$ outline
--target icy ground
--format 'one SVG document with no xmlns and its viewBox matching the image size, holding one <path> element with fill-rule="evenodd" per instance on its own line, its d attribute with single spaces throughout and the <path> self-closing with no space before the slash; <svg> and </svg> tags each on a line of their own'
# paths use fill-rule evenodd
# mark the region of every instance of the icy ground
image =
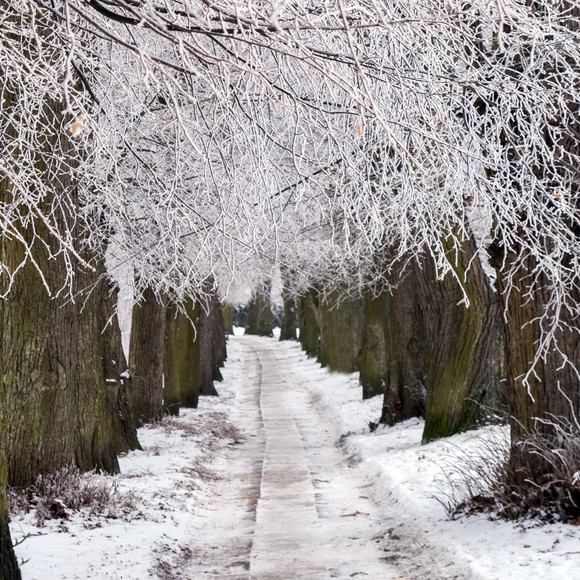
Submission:
<svg viewBox="0 0 580 580">
<path fill-rule="evenodd" d="M 143 448 L 121 459 L 122 476 L 88 476 L 109 487 L 114 499 L 103 513 L 67 510 L 65 518 L 47 520 L 43 527 L 35 527 L 34 511 L 14 517 L 11 527 L 16 542 L 24 580 L 99 579 L 293 579 L 344 578 L 391 579 L 580 580 L 580 527 L 563 524 L 525 525 L 493 521 L 484 513 L 449 521 L 443 505 L 449 497 L 454 465 L 477 455 L 490 439 L 501 439 L 501 428 L 491 427 L 420 446 L 422 424 L 418 419 L 370 433 L 368 424 L 380 415 L 381 398 L 361 402 L 356 376 L 330 374 L 304 355 L 296 344 L 252 337 L 231 337 L 220 397 L 202 399 L 199 410 L 189 410 L 156 426 L 141 428 L 139 435 Z"/>
</svg>

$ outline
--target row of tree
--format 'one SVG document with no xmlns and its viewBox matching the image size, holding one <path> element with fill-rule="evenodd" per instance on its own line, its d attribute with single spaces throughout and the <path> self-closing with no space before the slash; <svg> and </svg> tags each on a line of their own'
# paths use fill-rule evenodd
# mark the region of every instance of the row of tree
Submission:
<svg viewBox="0 0 580 580">
<path fill-rule="evenodd" d="M 511 444 L 506 475 L 511 480 L 497 483 L 508 487 L 514 478 L 533 495 L 538 494 L 537 504 L 544 502 L 563 516 L 574 517 L 580 508 L 573 476 L 579 466 L 574 464 L 580 433 L 580 377 L 578 371 L 580 360 L 580 311 L 576 309 L 561 315 L 563 320 L 557 331 L 557 347 L 547 356 L 536 356 L 544 339 L 542 317 L 546 308 L 546 288 L 534 291 L 526 276 L 507 282 L 506 276 L 513 275 L 505 261 L 492 254 L 478 252 L 473 240 L 466 242 L 462 252 L 455 255 L 452 273 L 438 276 L 434 260 L 429 255 L 392 268 L 389 286 L 365 285 L 361 290 L 331 287 L 322 282 L 285 303 L 288 318 L 296 317 L 302 349 L 336 372 L 359 372 L 363 398 L 383 396 L 383 410 L 379 422 L 388 425 L 413 417 L 425 417 L 423 443 L 492 422 L 509 422 L 511 434 Z M 534 503 L 523 495 L 510 498 L 518 506 L 509 512 L 520 516 Z M 565 466 L 566 480 L 559 480 L 557 464 L 571 463 Z"/>
<path fill-rule="evenodd" d="M 553 0 L 378 2 L 373 0 L 309 2 L 107 0 L 53 2 L 0 0 L 0 139 L 0 310 L 2 338 L 0 400 L 0 576 L 18 577 L 7 531 L 5 482 L 29 482 L 40 472 L 58 469 L 61 457 L 83 469 L 116 469 L 116 453 L 135 445 L 133 424 L 160 415 L 160 396 L 137 401 L 147 406 L 131 414 L 124 411 L 131 403 L 114 313 L 115 277 L 129 265 L 140 305 L 135 311 L 133 346 L 129 357 L 135 384 L 158 384 L 164 359 L 172 406 L 193 399 L 219 363 L 213 359 L 193 385 L 185 385 L 178 346 L 190 331 L 186 320 L 213 316 L 216 286 L 226 295 L 234 281 L 245 277 L 257 289 L 281 266 L 285 301 L 300 295 L 301 340 L 327 364 L 355 368 L 354 339 L 346 357 L 336 358 L 337 339 L 361 327 L 360 341 L 376 368 L 365 390 L 388 384 L 384 421 L 408 414 L 407 391 L 424 387 L 433 419 L 426 439 L 471 423 L 473 418 L 456 420 L 455 406 L 468 397 L 483 403 L 496 392 L 495 375 L 505 376 L 516 438 L 539 420 L 548 440 L 555 435 L 546 417 L 563 416 L 574 426 L 578 416 L 580 272 L 578 168 L 580 45 L 577 2 Z M 368 319 L 340 317 L 342 295 L 354 291 Z M 495 295 L 490 290 L 479 259 L 486 247 L 497 278 Z M 141 375 L 137 369 L 143 360 L 154 365 Z M 206 337 L 195 349 L 219 343 Z M 502 327 L 501 352 L 493 331 Z M 440 393 L 453 383 L 454 396 Z"/>
</svg>

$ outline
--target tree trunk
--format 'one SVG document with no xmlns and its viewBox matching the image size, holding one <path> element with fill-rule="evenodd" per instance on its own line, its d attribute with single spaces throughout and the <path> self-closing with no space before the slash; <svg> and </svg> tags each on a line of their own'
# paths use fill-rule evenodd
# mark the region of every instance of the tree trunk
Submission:
<svg viewBox="0 0 580 580">
<path fill-rule="evenodd" d="M 120 436 L 117 400 L 118 384 L 107 383 L 103 361 L 104 350 L 98 287 L 87 296 L 82 295 L 86 288 L 92 289 L 96 275 L 79 269 L 74 280 L 76 303 L 64 296 L 50 299 L 35 268 L 28 263 L 18 274 L 2 307 L 2 358 L 3 378 L 7 391 L 7 406 L 10 425 L 9 454 L 9 480 L 12 485 L 26 485 L 33 482 L 39 473 L 54 471 L 66 465 L 76 465 L 82 470 L 101 469 L 112 472 L 118 472 L 116 449 L 126 449 L 129 443 Z M 34 259 L 46 267 L 44 277 L 57 287 L 63 283 L 64 273 L 56 260 L 48 262 L 38 249 Z M 3 263 L 10 263 L 18 250 L 6 240 L 3 246 Z M 41 226 L 36 224 L 37 233 Z"/>
<path fill-rule="evenodd" d="M 180 407 L 197 408 L 200 390 L 201 378 L 201 356 L 199 330 L 196 330 L 195 325 L 199 326 L 200 307 L 199 303 L 190 299 L 179 309 L 174 304 L 167 308 L 165 343 L 165 359 L 164 402 L 167 413 L 178 416 Z"/>
<path fill-rule="evenodd" d="M 443 437 L 475 427 L 486 412 L 484 407 L 497 407 L 499 399 L 500 371 L 500 315 L 496 294 L 491 290 L 487 276 L 483 270 L 473 240 L 467 240 L 453 265 L 457 278 L 462 281 L 464 290 L 469 300 L 468 308 L 463 304 L 464 297 L 455 278 L 450 273 L 442 280 L 438 282 L 434 262 L 430 259 L 425 259 L 419 281 L 420 299 L 427 326 L 427 359 L 428 363 L 425 381 L 426 390 L 424 442 Z"/>
<path fill-rule="evenodd" d="M 129 404 L 135 426 L 140 426 L 146 423 L 160 420 L 163 415 L 163 377 L 165 322 L 165 307 L 161 299 L 157 298 L 150 287 L 144 289 L 142 301 L 134 305 L 133 309 L 130 341 L 129 364 L 131 379 L 129 390 Z"/>
<path fill-rule="evenodd" d="M 312 287 L 302 296 L 298 299 L 298 310 L 299 338 L 302 348 L 307 355 L 313 357 L 318 357 L 320 350 L 320 329 L 318 295 L 318 291 Z"/>
<path fill-rule="evenodd" d="M 327 366 L 331 371 L 351 373 L 358 371 L 358 359 L 361 343 L 362 319 L 362 302 L 360 298 L 343 298 L 340 288 L 329 293 L 325 300 L 320 303 L 320 349 L 318 360 L 323 366 Z"/>
<path fill-rule="evenodd" d="M 298 336 L 297 337 L 298 318 L 296 298 L 290 295 L 288 284 L 289 273 L 287 268 L 281 267 L 282 285 L 283 315 L 279 339 L 280 341 L 291 340 L 297 340 Z"/>
<path fill-rule="evenodd" d="M 8 508 L 6 494 L 6 479 L 0 476 L 0 580 L 20 580 L 21 576 L 10 536 Z M 5 465 L 0 462 L 0 470 L 4 471 L 4 476 L 6 475 Z"/>
<path fill-rule="evenodd" d="M 207 396 L 219 396 L 214 384 L 214 380 L 221 380 L 221 374 L 219 370 L 220 359 L 224 356 L 223 351 L 223 344 L 225 344 L 225 335 L 219 299 L 213 277 L 209 277 L 204 282 L 204 289 L 205 297 L 200 304 L 199 329 L 199 334 L 201 358 L 200 363 L 200 394 Z"/>
<path fill-rule="evenodd" d="M 222 314 L 224 322 L 225 333 L 228 335 L 234 335 L 233 324 L 233 307 L 231 304 L 223 302 L 221 308 L 222 310 Z"/>
<path fill-rule="evenodd" d="M 43 149 L 38 150 L 37 170 L 45 170 L 53 188 L 50 199 L 43 198 L 39 204 L 56 229 L 72 237 L 72 243 L 87 262 L 92 262 L 95 268 L 92 272 L 85 267 L 78 267 L 74 277 L 70 277 L 64 249 L 42 220 L 28 213 L 29 221 L 12 224 L 24 241 L 20 243 L 15 236 L 1 236 L 0 261 L 10 272 L 17 272 L 10 286 L 7 273 L 3 272 L 0 283 L 5 294 L 1 315 L 2 344 L 1 355 L 8 422 L 8 480 L 11 485 L 29 485 L 39 473 L 55 471 L 64 466 L 75 465 L 82 470 L 101 469 L 112 472 L 118 472 L 115 437 L 117 389 L 106 383 L 102 358 L 104 353 L 99 299 L 98 278 L 103 263 L 86 248 L 81 253 L 83 233 L 79 213 L 79 197 L 73 169 L 65 164 L 72 156 L 73 146 L 63 125 L 62 105 L 53 102 L 44 104 L 44 125 L 40 137 Z M 10 205 L 13 193 L 11 184 L 5 179 L 0 184 L 0 200 Z M 27 256 L 24 245 L 28 246 L 37 268 Z M 70 288 L 70 297 L 65 291 L 58 293 L 63 288 Z M 49 297 L 45 283 L 55 296 Z M 22 206 L 22 216 L 29 210 Z"/>
<path fill-rule="evenodd" d="M 0 330 L 1 334 L 0 363 L 2 382 L 0 386 L 0 573 L 1 579 L 18 579 L 20 575 L 9 538 L 5 485 L 25 486 L 34 482 L 38 474 L 73 465 L 83 470 L 99 469 L 118 472 L 116 451 L 131 446 L 131 439 L 122 434 L 118 409 L 118 385 L 106 381 L 107 358 L 102 331 L 102 285 L 107 282 L 98 278 L 104 271 L 102 260 L 85 245 L 76 175 L 79 157 L 66 126 L 69 116 L 64 114 L 64 104 L 47 99 L 26 122 L 38 127 L 34 142 L 28 151 L 29 164 L 20 175 L 26 184 L 26 170 L 46 179 L 48 193 L 30 179 L 27 201 L 21 201 L 9 178 L 0 179 L 0 201 L 4 207 L 16 207 L 10 218 L 10 231 L 0 237 L 0 262 L 3 266 L 0 277 Z M 10 95 L 9 83 L 5 83 L 2 92 L 3 121 L 19 118 L 19 101 Z M 75 252 L 95 269 L 71 264 Z M 12 154 L 17 164 L 22 152 L 14 147 L 8 152 L 3 142 L 6 159 Z M 18 128 L 2 125 L 2 135 L 18 134 Z M 32 51 L 45 22 L 34 30 L 39 33 L 28 46 Z M 68 247 L 58 240 L 68 240 Z M 34 199 L 35 209 L 28 205 Z"/>
<path fill-rule="evenodd" d="M 104 262 L 100 262 L 101 266 L 99 285 L 95 289 L 100 299 L 98 329 L 102 329 L 100 334 L 103 353 L 102 359 L 105 380 L 110 387 L 117 390 L 116 403 L 116 409 L 114 415 L 116 419 L 111 426 L 111 431 L 117 455 L 136 449 L 141 449 L 137 436 L 137 432 L 132 420 L 128 399 L 131 378 L 122 343 L 122 336 L 117 315 L 118 294 L 119 290 L 118 286 L 109 280 L 105 273 Z"/>
<path fill-rule="evenodd" d="M 6 394 L 3 383 L 0 383 L 0 580 L 20 580 L 21 577 L 16 557 L 14 553 L 9 527 L 9 514 L 6 490 L 8 474 L 8 468 L 7 464 L 8 450 L 7 417 L 5 416 L 6 402 Z M 3 376 L 3 368 L 0 367 L 0 376 Z M 3 305 L 0 301 L 0 311 Z"/>
<path fill-rule="evenodd" d="M 385 336 L 383 306 L 383 301 L 380 296 L 374 295 L 370 289 L 363 294 L 363 321 L 361 335 L 361 346 L 358 359 L 359 372 L 359 382 L 362 388 L 363 399 L 367 399 L 385 392 L 387 369 L 387 359 L 385 347 Z"/>
<path fill-rule="evenodd" d="M 213 379 L 216 381 L 224 381 L 220 369 L 224 367 L 225 362 L 227 359 L 227 343 L 225 323 L 223 315 L 223 310 L 220 303 L 217 291 L 214 297 L 214 314 L 215 320 L 212 326 L 213 330 Z"/>
<path fill-rule="evenodd" d="M 512 460 L 516 463 L 524 462 L 527 468 L 526 477 L 541 477 L 548 466 L 544 465 L 537 459 L 533 461 L 524 458 L 518 442 L 534 432 L 540 432 L 549 442 L 556 434 L 553 423 L 576 425 L 580 416 L 580 377 L 578 373 L 580 362 L 580 311 L 563 308 L 559 313 L 549 308 L 550 281 L 544 276 L 532 281 L 530 277 L 535 264 L 533 257 L 527 257 L 518 269 L 510 274 L 511 285 L 508 285 L 506 274 L 513 265 L 517 253 L 511 253 L 505 262 L 505 269 L 498 269 L 498 282 L 502 309 L 506 314 L 504 321 L 505 352 L 507 373 L 508 398 L 512 439 Z M 542 316 L 559 320 L 554 336 L 557 349 L 553 348 L 543 357 L 536 360 L 540 340 L 545 339 L 548 331 L 547 322 L 541 323 Z M 574 304 L 580 304 L 580 293 L 576 287 L 576 294 L 573 298 Z M 535 466 L 536 474 L 529 473 L 530 465 Z"/>
<path fill-rule="evenodd" d="M 248 305 L 248 309 L 245 333 L 251 335 L 266 336 L 270 337 L 273 336 L 273 317 L 271 309 L 271 281 L 265 281 L 253 292 L 252 297 Z"/>
<path fill-rule="evenodd" d="M 381 297 L 386 359 L 386 371 L 383 406 L 380 422 L 389 425 L 414 417 L 423 416 L 425 399 L 426 343 L 425 321 L 419 305 L 418 288 L 418 280 L 419 270 L 417 264 L 412 263 L 404 273 L 399 270 L 394 271 L 394 286 L 390 292 L 384 292 Z"/>
</svg>

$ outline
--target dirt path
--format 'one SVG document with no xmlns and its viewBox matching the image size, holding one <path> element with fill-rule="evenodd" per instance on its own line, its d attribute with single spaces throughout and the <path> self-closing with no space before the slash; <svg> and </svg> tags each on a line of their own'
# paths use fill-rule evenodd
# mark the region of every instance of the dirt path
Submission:
<svg viewBox="0 0 580 580">
<path fill-rule="evenodd" d="M 207 527 L 203 530 L 190 530 L 196 540 L 191 549 L 193 555 L 187 567 L 187 577 L 194 578 L 285 579 L 370 578 L 384 580 L 400 578 L 400 574 L 386 562 L 384 525 L 372 515 L 378 512 L 366 492 L 369 483 L 358 476 L 355 470 L 346 465 L 344 455 L 338 447 L 338 434 L 320 413 L 295 362 L 288 361 L 275 342 L 251 337 L 235 338 L 238 360 L 227 363 L 239 366 L 236 372 L 244 377 L 245 391 L 236 393 L 230 420 L 244 435 L 243 441 L 216 458 L 214 467 L 222 474 L 208 509 Z"/>
</svg>

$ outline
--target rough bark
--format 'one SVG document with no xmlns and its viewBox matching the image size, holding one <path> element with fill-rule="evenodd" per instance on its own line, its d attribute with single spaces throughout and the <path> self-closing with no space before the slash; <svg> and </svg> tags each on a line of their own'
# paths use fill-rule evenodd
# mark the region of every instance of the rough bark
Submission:
<svg viewBox="0 0 580 580">
<path fill-rule="evenodd" d="M 329 293 L 325 299 L 320 304 L 320 351 L 318 357 L 319 362 L 333 371 L 350 373 L 358 371 L 358 358 L 361 342 L 362 320 L 362 302 L 360 298 L 344 297 L 340 289 L 336 289 Z"/>
<path fill-rule="evenodd" d="M 217 292 L 214 297 L 214 311 L 215 321 L 212 327 L 213 329 L 213 377 L 215 381 L 224 381 L 220 369 L 224 367 L 225 362 L 227 359 L 227 341 L 225 324 L 222 307 Z"/>
<path fill-rule="evenodd" d="M 34 156 L 34 171 L 45 176 L 50 188 L 49 195 L 30 186 L 29 199 L 36 199 L 36 207 L 47 219 L 39 219 L 38 214 L 22 204 L 14 214 L 11 234 L 0 237 L 0 261 L 5 269 L 0 277 L 0 330 L 1 334 L 0 363 L 2 382 L 0 388 L 1 427 L 0 446 L 0 578 L 20 578 L 8 533 L 5 485 L 25 486 L 34 482 L 38 474 L 73 465 L 83 470 L 99 469 L 118 472 L 116 450 L 130 446 L 130 438 L 123 436 L 118 413 L 118 385 L 107 382 L 103 329 L 102 290 L 107 281 L 100 278 L 104 271 L 103 261 L 84 244 L 84 225 L 79 217 L 80 197 L 75 176 L 77 152 L 66 128 L 67 120 L 62 103 L 48 100 L 39 105 L 35 119 L 26 119 L 29 123 L 38 122 L 39 129 L 33 146 L 28 153 Z M 0 181 L 0 201 L 8 207 L 18 198 L 9 179 L 5 178 Z M 7 83 L 2 92 L 3 121 L 11 118 L 10 109 L 18 106 L 18 99 L 12 99 Z M 78 266 L 71 277 L 68 261 L 70 247 L 95 267 Z M 18 128 L 2 125 L 2 135 L 17 134 Z M 21 22 L 24 29 L 29 23 L 42 37 L 42 24 Z M 55 230 L 70 242 L 66 249 L 54 234 Z M 35 61 L 33 41 L 29 46 L 28 58 Z M 7 154 L 19 155 L 20 151 L 13 147 Z M 18 110 L 14 109 L 12 118 L 18 118 Z M 13 281 L 9 281 L 9 273 L 15 273 Z"/>
<path fill-rule="evenodd" d="M 79 195 L 70 166 L 62 170 L 56 161 L 48 165 L 43 154 L 54 153 L 58 159 L 69 160 L 73 146 L 63 124 L 62 106 L 58 103 L 44 103 L 45 124 L 41 140 L 43 149 L 38 151 L 38 169 L 45 169 L 47 175 L 58 175 L 59 179 L 52 178 L 52 198 L 39 201 L 43 210 L 50 215 L 56 229 L 71 232 L 74 244 L 86 261 L 94 263 L 94 271 L 79 266 L 73 279 L 67 277 L 67 267 L 60 244 L 41 221 L 32 216 L 26 225 L 13 224 L 27 244 L 53 295 L 49 296 L 38 271 L 26 258 L 23 246 L 13 237 L 1 237 L 0 260 L 10 272 L 17 270 L 23 262 L 2 305 L 2 357 L 3 380 L 7 396 L 6 405 L 9 428 L 8 480 L 11 485 L 29 485 L 39 473 L 55 471 L 66 465 L 75 465 L 82 470 L 101 469 L 112 472 L 118 471 L 115 436 L 117 389 L 106 383 L 102 359 L 104 354 L 98 286 L 103 263 L 86 248 L 81 252 L 83 232 L 80 220 L 75 217 L 79 209 Z M 0 185 L 0 199 L 10 204 L 11 184 L 4 180 Z M 70 294 L 57 292 L 64 286 L 69 286 Z M 8 281 L 5 274 L 1 283 L 6 290 Z M 54 198 L 60 201 L 58 206 L 50 207 Z"/>
<path fill-rule="evenodd" d="M 6 493 L 7 480 L 8 476 L 7 461 L 8 452 L 7 447 L 8 440 L 7 427 L 7 419 L 4 414 L 6 407 L 6 394 L 3 383 L 0 383 L 0 580 L 20 580 L 21 577 L 16 557 L 14 553 L 9 527 L 9 515 L 7 498 Z M 0 366 L 0 376 L 3 376 L 3 370 Z M 0 301 L 0 311 L 3 305 Z"/>
<path fill-rule="evenodd" d="M 220 359 L 224 356 L 221 342 L 225 343 L 225 335 L 221 313 L 221 308 L 214 279 L 210 277 L 204 281 L 204 291 L 205 297 L 200 305 L 199 328 L 199 334 L 201 358 L 200 363 L 200 394 L 207 396 L 219 396 L 214 384 L 214 380 L 221 380 L 221 374 L 219 370 Z"/>
<path fill-rule="evenodd" d="M 199 303 L 189 299 L 181 308 L 171 304 L 167 309 L 164 362 L 165 360 L 164 403 L 166 412 L 172 415 L 178 415 L 180 407 L 197 408 L 200 390 L 201 370 L 201 355 L 199 334 L 194 325 L 199 326 L 199 318 L 200 310 Z"/>
<path fill-rule="evenodd" d="M 385 336 L 383 310 L 381 297 L 374 294 L 370 289 L 363 294 L 363 319 L 361 335 L 361 346 L 358 358 L 359 376 L 359 383 L 362 388 L 363 400 L 385 393 L 387 369 L 387 354 L 385 348 Z"/>
<path fill-rule="evenodd" d="M 248 310 L 246 322 L 245 333 L 251 335 L 265 336 L 269 337 L 273 336 L 273 317 L 271 309 L 271 281 L 265 281 L 253 292 L 252 297 L 248 305 Z"/>
<path fill-rule="evenodd" d="M 550 286 L 549 282 L 544 276 L 536 280 L 531 292 L 532 282 L 528 274 L 533 271 L 534 261 L 532 257 L 528 257 L 516 272 L 510 276 L 511 286 L 507 282 L 505 273 L 513 263 L 516 254 L 511 254 L 505 262 L 505 269 L 498 270 L 498 281 L 502 309 L 506 314 L 503 330 L 505 338 L 505 353 L 507 374 L 508 398 L 512 437 L 514 441 L 524 438 L 532 431 L 539 431 L 549 438 L 554 434 L 550 421 L 562 419 L 575 424 L 580 416 L 580 377 L 577 370 L 580 365 L 580 312 L 566 309 L 557 313 L 548 309 Z M 533 362 L 536 358 L 538 345 L 547 330 L 540 321 L 541 316 L 559 316 L 560 324 L 554 335 L 559 350 L 552 349 L 542 358 L 536 361 L 531 372 Z M 580 293 L 576 290 L 575 303 L 580 303 Z M 547 419 L 548 423 L 539 422 L 536 418 Z"/>
<path fill-rule="evenodd" d="M 146 423 L 160 420 L 163 414 L 163 372 L 165 321 L 165 307 L 162 300 L 157 297 L 151 288 L 146 288 L 143 293 L 142 301 L 133 306 L 129 356 L 129 365 L 131 380 L 128 399 L 134 424 L 140 426 Z"/>
<path fill-rule="evenodd" d="M 297 340 L 298 314 L 298 310 L 296 298 L 289 293 L 289 273 L 287 268 L 281 267 L 282 285 L 283 315 L 279 339 L 280 341 L 291 340 Z"/>
<path fill-rule="evenodd" d="M 463 302 L 464 297 L 454 276 L 449 272 L 443 280 L 437 281 L 437 273 L 431 259 L 424 260 L 419 278 L 419 297 L 426 323 L 427 338 L 427 367 L 425 381 L 426 392 L 424 442 L 446 436 L 475 427 L 486 412 L 483 407 L 496 407 L 499 399 L 500 373 L 500 317 L 497 295 L 491 290 L 487 276 L 483 270 L 473 240 L 468 240 L 462 245 L 462 250 L 452 262 L 457 278 L 461 281 L 469 302 L 468 308 Z"/>
<path fill-rule="evenodd" d="M 529 451 L 526 440 L 541 441 L 546 455 L 553 454 L 557 462 L 566 455 L 566 443 L 560 439 L 556 425 L 572 431 L 571 440 L 577 440 L 578 422 L 580 410 L 580 290 L 577 270 L 567 300 L 557 299 L 558 305 L 551 304 L 551 294 L 558 282 L 548 277 L 533 257 L 517 243 L 510 245 L 508 241 L 496 241 L 490 249 L 497 274 L 505 352 L 505 362 L 512 445 L 508 471 L 522 488 L 530 488 L 549 496 L 549 487 L 567 483 L 554 481 L 554 464 L 541 458 L 541 454 Z M 538 155 L 532 169 L 536 178 L 552 187 L 564 186 L 567 191 L 561 196 L 571 203 L 577 216 L 580 209 L 580 183 L 577 165 L 580 125 L 580 105 L 570 92 L 565 107 L 572 117 L 564 119 L 556 117 L 544 121 L 544 144 L 537 147 Z M 527 208 L 522 208 L 511 226 L 517 238 L 533 249 L 539 243 L 549 250 L 555 244 L 551 234 L 542 240 L 542 233 L 535 228 L 530 232 L 525 225 Z M 507 133 L 503 143 L 506 162 L 514 166 L 516 175 L 521 164 L 520 141 L 524 136 L 517 115 L 509 119 L 511 139 Z M 579 28 L 580 7 L 577 3 L 565 1 L 556 5 L 561 13 L 560 24 L 575 33 Z M 536 41 L 530 37 L 521 46 L 520 58 L 515 59 L 507 74 L 516 74 L 526 66 Z M 580 228 L 578 221 L 560 213 L 561 229 L 577 241 L 580 237 Z M 562 72 L 547 60 L 543 70 L 548 88 Z M 552 341 L 552 347 L 539 358 L 538 347 L 547 339 Z M 527 5 L 532 12 L 543 13 L 543 3 L 529 1 Z M 515 179 L 508 185 L 516 191 L 528 186 Z M 561 262 L 562 272 L 570 269 L 570 256 L 564 256 Z M 551 197 L 542 195 L 533 201 L 552 205 Z M 570 495 L 562 503 L 572 502 L 577 512 L 577 499 Z M 573 474 L 580 466 L 567 465 Z"/>
<path fill-rule="evenodd" d="M 309 356 L 317 358 L 320 350 L 320 332 L 319 309 L 319 302 L 318 291 L 312 287 L 302 296 L 298 300 L 298 312 L 299 338 L 303 351 Z"/>
<path fill-rule="evenodd" d="M 18 567 L 18 563 L 14 552 L 10 535 L 7 502 L 4 484 L 0 489 L 0 580 L 21 580 L 21 575 Z"/>
<path fill-rule="evenodd" d="M 390 292 L 384 292 L 381 297 L 382 310 L 384 323 L 384 338 L 386 358 L 386 372 L 383 405 L 380 423 L 391 425 L 412 417 L 422 416 L 424 411 L 426 360 L 426 335 L 423 314 L 419 305 L 417 280 L 419 273 L 417 264 L 409 264 L 407 271 L 403 273 L 396 269 L 393 274 L 393 283 L 397 282 Z"/>
<path fill-rule="evenodd" d="M 383 309 L 383 302 L 380 295 L 376 295 L 369 289 L 363 294 L 363 320 L 361 334 L 361 346 L 358 359 L 359 373 L 359 382 L 362 388 L 363 399 L 367 399 L 385 392 L 387 369 L 387 360 L 385 346 L 385 335 Z"/>
<path fill-rule="evenodd" d="M 98 327 L 101 331 L 101 341 L 103 353 L 102 359 L 105 381 L 112 389 L 117 388 L 115 420 L 111 426 L 111 431 L 117 455 L 135 449 L 141 449 L 135 426 L 132 420 L 128 399 L 131 378 L 122 343 L 122 336 L 117 315 L 117 307 L 119 287 L 109 280 L 104 271 L 104 263 L 101 262 L 102 275 L 97 289 L 100 302 Z"/>
<path fill-rule="evenodd" d="M 231 304 L 223 302 L 222 305 L 222 314 L 224 322 L 225 333 L 228 335 L 234 335 L 233 324 L 234 326 L 233 319 L 233 307 Z"/>
</svg>

